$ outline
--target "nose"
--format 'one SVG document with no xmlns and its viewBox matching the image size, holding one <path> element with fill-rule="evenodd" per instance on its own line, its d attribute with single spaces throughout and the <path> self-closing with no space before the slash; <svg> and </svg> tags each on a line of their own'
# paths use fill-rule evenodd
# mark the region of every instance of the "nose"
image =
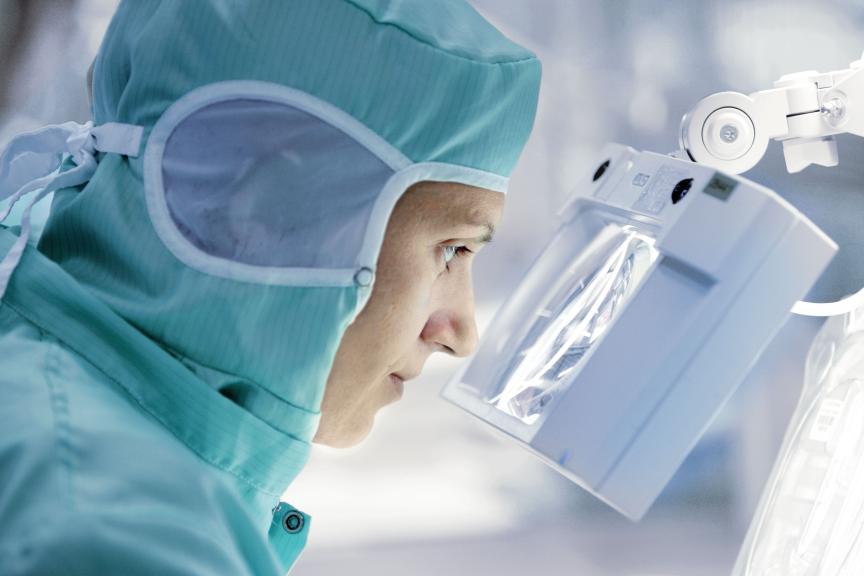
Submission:
<svg viewBox="0 0 864 576">
<path fill-rule="evenodd" d="M 476 324 L 473 289 L 470 277 L 465 282 L 441 297 L 441 305 L 431 313 L 421 333 L 421 339 L 431 345 L 457 357 L 466 357 L 472 354 L 478 345 L 479 338 Z"/>
</svg>

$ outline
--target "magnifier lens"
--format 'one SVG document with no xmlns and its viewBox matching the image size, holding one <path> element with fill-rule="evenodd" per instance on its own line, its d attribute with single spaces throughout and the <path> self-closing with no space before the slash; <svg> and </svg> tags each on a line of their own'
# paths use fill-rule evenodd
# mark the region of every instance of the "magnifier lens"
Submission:
<svg viewBox="0 0 864 576">
<path fill-rule="evenodd" d="M 630 227 L 608 225 L 587 249 L 596 254 L 584 254 L 579 263 L 562 276 L 557 286 L 552 289 L 545 305 L 539 308 L 514 360 L 507 369 L 501 381 L 507 382 L 496 395 L 488 400 L 492 405 L 528 424 L 535 422 L 558 394 L 564 390 L 585 355 L 611 324 L 641 281 L 658 254 L 653 246 L 654 240 Z M 585 262 L 595 263 L 590 268 Z"/>
</svg>

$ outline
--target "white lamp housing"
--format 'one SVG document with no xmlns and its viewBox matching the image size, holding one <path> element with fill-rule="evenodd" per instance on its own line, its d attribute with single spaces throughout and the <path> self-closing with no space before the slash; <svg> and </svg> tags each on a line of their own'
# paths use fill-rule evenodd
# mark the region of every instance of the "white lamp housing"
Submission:
<svg viewBox="0 0 864 576">
<path fill-rule="evenodd" d="M 605 149 L 598 169 L 583 180 L 562 213 L 563 224 L 508 302 L 502 307 L 472 361 L 442 392 L 445 398 L 521 443 L 560 472 L 633 520 L 640 520 L 789 315 L 792 305 L 805 295 L 838 250 L 835 243 L 791 205 L 769 189 L 706 166 L 612 144 Z"/>
</svg>

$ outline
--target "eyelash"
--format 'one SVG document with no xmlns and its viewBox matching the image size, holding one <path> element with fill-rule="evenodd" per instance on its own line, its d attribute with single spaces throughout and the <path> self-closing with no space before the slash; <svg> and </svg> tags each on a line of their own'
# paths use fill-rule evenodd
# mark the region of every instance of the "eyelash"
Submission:
<svg viewBox="0 0 864 576">
<path fill-rule="evenodd" d="M 450 269 L 449 265 L 454 259 L 465 256 L 473 252 L 465 246 L 449 245 L 442 247 L 442 252 L 444 260 L 446 270 L 449 271 Z M 449 250 L 452 250 L 452 255 L 448 261 L 447 254 Z"/>
</svg>

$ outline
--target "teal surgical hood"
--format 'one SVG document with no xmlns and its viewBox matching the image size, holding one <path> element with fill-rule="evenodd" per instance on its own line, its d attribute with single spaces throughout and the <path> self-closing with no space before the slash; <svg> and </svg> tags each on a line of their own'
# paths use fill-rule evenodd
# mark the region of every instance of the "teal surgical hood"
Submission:
<svg viewBox="0 0 864 576">
<path fill-rule="evenodd" d="M 501 35 L 465 2 L 305 0 L 263 1 L 169 1 L 123 2 L 93 66 L 94 124 L 116 122 L 145 128 L 140 156 L 106 155 L 87 186 L 58 193 L 39 248 L 125 319 L 195 369 L 225 395 L 296 442 L 308 443 L 315 431 L 325 381 L 341 335 L 368 296 L 387 219 L 400 194 L 420 180 L 454 181 L 502 191 L 531 129 L 541 69 L 536 58 Z"/>
<path fill-rule="evenodd" d="M 30 224 L 24 223 L 18 243 L 4 242 L 3 280 L 9 282 L 4 301 L 91 361 L 133 365 L 144 356 L 162 367 L 106 370 L 143 413 L 168 430 L 204 462 L 228 473 L 255 514 L 267 513 L 304 464 L 317 427 L 324 388 L 341 336 L 368 299 L 388 218 L 397 200 L 411 185 L 423 181 L 456 182 L 506 193 L 508 178 L 532 129 L 540 80 L 540 64 L 533 54 L 508 40 L 463 0 L 127 0 L 120 4 L 93 65 L 93 125 L 65 125 L 15 139 L 0 164 L 0 196 L 57 191 L 37 250 L 23 250 Z M 79 293 L 88 302 L 54 307 L 14 302 L 60 294 L 61 275 L 76 286 L 62 291 L 66 300 Z M 90 345 L 101 338 L 123 348 L 115 356 Z M 86 333 L 74 328 L 76 321 L 103 327 Z M 23 283 L 41 278 L 41 290 L 29 290 Z M 39 260 L 52 272 L 34 272 Z"/>
</svg>

